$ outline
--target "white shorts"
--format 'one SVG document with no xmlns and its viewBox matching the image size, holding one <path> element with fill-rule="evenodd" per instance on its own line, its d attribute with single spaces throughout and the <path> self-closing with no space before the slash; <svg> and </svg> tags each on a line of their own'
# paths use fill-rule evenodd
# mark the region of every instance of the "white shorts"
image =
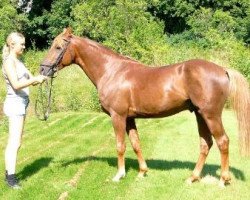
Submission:
<svg viewBox="0 0 250 200">
<path fill-rule="evenodd" d="M 26 110 L 28 106 L 29 102 L 29 98 L 27 97 L 9 97 L 7 96 L 4 103 L 3 110 L 5 115 L 9 117 L 12 116 L 20 116 L 26 115 Z"/>
</svg>

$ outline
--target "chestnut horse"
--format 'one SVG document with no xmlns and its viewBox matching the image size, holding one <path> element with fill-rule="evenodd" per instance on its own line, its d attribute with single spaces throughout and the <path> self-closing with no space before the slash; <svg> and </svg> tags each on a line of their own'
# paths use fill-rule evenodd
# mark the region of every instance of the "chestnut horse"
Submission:
<svg viewBox="0 0 250 200">
<path fill-rule="evenodd" d="M 99 100 L 104 111 L 110 115 L 116 138 L 116 144 L 118 156 L 118 173 L 114 176 L 113 181 L 118 181 L 125 176 L 125 160 L 124 155 L 126 147 L 125 142 L 126 131 L 137 156 L 139 164 L 139 177 L 143 177 L 148 169 L 141 150 L 135 119 L 136 118 L 164 117 L 172 115 L 184 110 L 189 110 L 195 113 L 197 121 L 200 140 L 200 154 L 196 165 L 191 175 L 187 180 L 188 184 L 200 179 L 201 172 L 210 149 L 213 143 L 212 137 L 214 138 L 221 154 L 221 171 L 220 184 L 223 185 L 230 182 L 229 165 L 229 139 L 225 132 L 221 118 L 224 105 L 227 99 L 231 96 L 233 107 L 236 111 L 240 130 L 239 134 L 240 150 L 243 155 L 250 155 L 250 127 L 249 123 L 250 115 L 249 102 L 250 104 L 249 85 L 246 79 L 238 71 L 226 69 L 215 64 L 201 59 L 196 59 L 160 67 L 149 67 L 142 64 L 127 57 L 118 54 L 96 42 L 86 38 L 78 37 L 72 34 L 71 29 L 68 28 L 55 38 L 51 47 L 47 55 L 41 64 L 40 73 L 47 76 L 52 76 L 57 71 L 73 63 L 79 65 L 89 78 L 98 90 Z"/>
</svg>

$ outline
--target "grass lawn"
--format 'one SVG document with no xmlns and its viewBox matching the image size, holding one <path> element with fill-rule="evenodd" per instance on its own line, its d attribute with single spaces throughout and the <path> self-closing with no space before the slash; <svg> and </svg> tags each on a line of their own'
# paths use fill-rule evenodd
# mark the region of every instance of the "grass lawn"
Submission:
<svg viewBox="0 0 250 200">
<path fill-rule="evenodd" d="M 220 173 L 220 156 L 216 144 L 212 148 L 203 171 L 203 177 L 209 177 L 214 180 L 209 185 L 202 182 L 195 183 L 190 186 L 185 183 L 185 179 L 191 174 L 199 155 L 199 141 L 197 127 L 194 115 L 188 112 L 183 112 L 174 116 L 162 119 L 141 119 L 137 120 L 143 153 L 149 168 L 148 176 L 142 179 L 137 179 L 138 165 L 136 157 L 127 138 L 126 165 L 127 176 L 117 184 L 111 181 L 116 172 L 117 166 L 117 159 L 115 145 L 115 139 L 110 119 L 106 114 L 91 112 L 69 112 L 52 114 L 47 122 L 38 121 L 35 117 L 29 116 L 26 122 L 22 146 L 18 158 L 17 173 L 22 185 L 22 189 L 17 191 L 9 189 L 4 182 L 4 153 L 7 137 L 6 119 L 2 119 L 0 125 L 0 199 L 8 200 L 23 199 L 41 200 L 68 199 L 98 199 L 117 200 L 152 199 L 173 200 L 177 199 L 184 200 L 207 200 L 211 199 L 230 200 L 245 200 L 250 199 L 250 158 L 241 157 L 238 150 L 237 127 L 236 119 L 231 111 L 225 111 L 223 117 L 225 127 L 230 139 L 230 167 L 232 179 L 232 184 L 223 189 L 217 186 Z"/>
</svg>

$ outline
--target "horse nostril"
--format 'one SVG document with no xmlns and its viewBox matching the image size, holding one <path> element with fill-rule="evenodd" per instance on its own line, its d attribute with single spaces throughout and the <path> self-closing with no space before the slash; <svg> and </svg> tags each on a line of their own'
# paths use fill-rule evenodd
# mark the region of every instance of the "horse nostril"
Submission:
<svg viewBox="0 0 250 200">
<path fill-rule="evenodd" d="M 40 73 L 41 75 L 44 71 L 44 68 L 42 67 L 40 67 Z"/>
</svg>

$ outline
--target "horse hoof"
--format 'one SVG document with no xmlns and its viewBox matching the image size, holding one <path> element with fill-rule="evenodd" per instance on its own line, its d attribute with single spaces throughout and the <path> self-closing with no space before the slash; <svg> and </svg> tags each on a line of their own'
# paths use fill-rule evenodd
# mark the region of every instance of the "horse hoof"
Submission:
<svg viewBox="0 0 250 200">
<path fill-rule="evenodd" d="M 223 189 L 225 188 L 225 182 L 222 180 L 220 180 L 218 186 Z"/>
<path fill-rule="evenodd" d="M 189 177 L 186 181 L 186 182 L 188 185 L 192 185 L 192 183 L 200 180 L 200 177 L 196 177 L 193 176 Z"/>
<path fill-rule="evenodd" d="M 119 174 L 119 173 L 111 180 L 114 182 L 118 182 L 123 178 L 125 177 L 125 173 Z"/>
<path fill-rule="evenodd" d="M 187 179 L 186 182 L 187 185 L 192 185 L 193 181 L 192 183 L 192 178 L 191 177 Z"/>
<path fill-rule="evenodd" d="M 111 180 L 114 182 L 119 182 L 120 180 L 120 178 L 116 177 L 115 177 Z"/>
<path fill-rule="evenodd" d="M 139 179 L 146 177 L 147 176 L 146 172 L 139 172 L 137 176 L 137 178 L 141 178 Z"/>
<path fill-rule="evenodd" d="M 231 182 L 231 179 L 229 178 L 228 180 L 220 179 L 219 184 L 218 184 L 220 188 L 225 188 L 227 184 L 228 186 Z"/>
</svg>

